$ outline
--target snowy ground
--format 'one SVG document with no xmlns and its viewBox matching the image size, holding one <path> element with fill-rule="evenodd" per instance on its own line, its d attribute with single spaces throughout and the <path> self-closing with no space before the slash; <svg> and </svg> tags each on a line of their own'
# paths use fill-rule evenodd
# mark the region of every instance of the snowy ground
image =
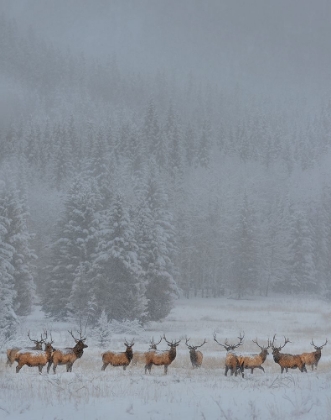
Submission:
<svg viewBox="0 0 331 420">
<path fill-rule="evenodd" d="M 304 419 L 331 420 L 331 308 L 326 302 L 315 300 L 275 297 L 252 300 L 205 299 L 179 300 L 167 319 L 162 322 L 149 324 L 145 330 L 134 336 L 113 336 L 108 349 L 124 351 L 123 339 L 135 340 L 134 350 L 147 350 L 149 341 L 152 336 L 156 339 L 165 332 L 168 340 L 182 339 L 177 352 L 177 358 L 169 368 L 167 377 L 161 367 L 152 367 L 152 375 L 145 375 L 143 366 L 130 366 L 125 372 L 120 368 L 107 367 L 106 372 L 101 372 L 101 350 L 87 337 L 88 348 L 81 359 L 74 364 L 73 373 L 66 373 L 64 366 L 58 367 L 58 374 L 47 374 L 45 367 L 43 374 L 39 376 L 37 368 L 23 367 L 19 374 L 15 374 L 15 367 L 6 368 L 4 348 L 0 355 L 0 419 L 58 420 L 161 419 L 246 419 Z M 329 338 L 330 342 L 322 351 L 322 357 L 317 371 L 305 373 L 294 370 L 290 373 L 281 375 L 279 366 L 274 363 L 270 354 L 264 366 L 266 373 L 258 370 L 252 375 L 246 370 L 245 378 L 224 376 L 224 362 L 225 350 L 212 340 L 214 330 L 219 341 L 235 341 L 240 332 L 245 331 L 245 340 L 238 353 L 257 352 L 258 348 L 251 340 L 256 339 L 263 344 L 276 333 L 280 344 L 285 334 L 291 341 L 286 347 L 286 351 L 291 353 L 312 351 L 311 339 L 318 345 Z M 32 334 L 45 328 L 51 329 L 55 346 L 72 345 L 73 341 L 66 330 L 75 326 L 62 324 L 52 324 L 42 318 L 42 313 L 35 312 L 21 327 L 22 337 L 30 329 Z M 194 371 L 190 365 L 188 351 L 185 345 L 185 334 L 189 337 L 192 344 L 201 344 L 205 338 L 209 341 L 202 348 L 204 359 L 202 368 Z M 165 349 L 166 345 L 163 341 L 158 348 Z"/>
</svg>

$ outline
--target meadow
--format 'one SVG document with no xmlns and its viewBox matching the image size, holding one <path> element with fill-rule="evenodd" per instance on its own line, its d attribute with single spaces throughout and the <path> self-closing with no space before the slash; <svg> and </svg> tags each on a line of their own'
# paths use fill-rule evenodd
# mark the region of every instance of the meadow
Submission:
<svg viewBox="0 0 331 420">
<path fill-rule="evenodd" d="M 222 299 L 180 299 L 164 321 L 148 323 L 144 328 L 127 334 L 113 333 L 106 349 L 100 349 L 91 330 L 86 332 L 88 348 L 84 352 L 83 357 L 75 362 L 72 373 L 67 373 L 64 366 L 58 366 L 56 374 L 46 372 L 46 368 L 39 374 L 38 369 L 24 366 L 17 375 L 14 366 L 6 367 L 5 347 L 0 350 L 0 419 L 49 420 L 164 419 L 217 419 L 236 420 L 261 419 L 266 420 L 303 419 L 331 420 L 331 341 L 324 347 L 317 371 L 307 367 L 307 373 L 302 373 L 297 368 L 281 375 L 279 366 L 274 362 L 270 353 L 264 365 L 265 373 L 257 369 L 252 375 L 249 370 L 245 370 L 245 378 L 224 375 L 225 350 L 212 339 L 215 332 L 219 341 L 238 342 L 239 333 L 245 332 L 243 343 L 237 350 L 237 354 L 248 354 L 259 353 L 259 348 L 251 341 L 257 339 L 262 346 L 275 334 L 277 343 L 283 344 L 285 335 L 290 341 L 283 350 L 289 353 L 313 352 L 312 341 L 318 346 L 331 336 L 331 310 L 329 302 L 303 297 L 272 297 L 243 300 Z M 102 372 L 101 353 L 106 350 L 125 351 L 124 341 L 134 339 L 134 351 L 146 351 L 153 336 L 157 341 L 163 333 L 169 341 L 181 340 L 177 350 L 177 356 L 165 375 L 162 367 L 153 366 L 150 374 L 145 374 L 143 365 L 130 366 L 125 370 L 109 366 Z M 36 306 L 35 312 L 21 323 L 17 338 L 17 344 L 27 343 L 27 330 L 36 335 L 45 329 L 51 331 L 55 346 L 74 346 L 74 341 L 67 331 L 78 327 L 69 323 L 51 323 Z M 190 338 L 190 344 L 199 346 L 206 338 L 207 342 L 201 349 L 204 357 L 201 369 L 192 369 L 184 337 Z M 157 349 L 168 349 L 163 339 Z"/>
</svg>

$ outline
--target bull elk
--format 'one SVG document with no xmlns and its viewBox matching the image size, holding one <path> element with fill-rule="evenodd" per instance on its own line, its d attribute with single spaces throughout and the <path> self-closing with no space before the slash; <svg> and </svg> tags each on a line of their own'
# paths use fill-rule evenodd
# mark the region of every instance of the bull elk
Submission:
<svg viewBox="0 0 331 420">
<path fill-rule="evenodd" d="M 16 353 L 15 360 L 18 363 L 16 367 L 16 373 L 19 373 L 20 369 L 25 365 L 32 367 L 38 367 L 40 375 L 44 366 L 50 361 L 54 349 L 52 345 L 53 343 L 52 337 L 50 342 L 45 343 L 45 350 L 40 350 L 20 351 Z M 46 336 L 47 339 L 47 333 Z"/>
<path fill-rule="evenodd" d="M 306 353 L 301 354 L 301 357 L 305 363 L 305 365 L 310 365 L 313 371 L 315 365 L 316 369 L 317 369 L 318 363 L 321 357 L 321 351 L 323 347 L 327 344 L 327 338 L 324 344 L 320 346 L 316 346 L 312 340 L 311 344 L 315 349 L 315 351 L 314 352 Z"/>
<path fill-rule="evenodd" d="M 153 337 L 150 341 L 150 345 L 149 348 L 147 352 L 135 352 L 133 353 L 133 357 L 131 363 L 134 366 L 140 363 L 146 364 L 146 354 L 151 351 L 157 351 L 157 345 L 162 341 L 162 337 L 161 337 L 158 343 L 155 343 Z"/>
<path fill-rule="evenodd" d="M 170 348 L 169 350 L 158 353 L 154 351 L 151 351 L 146 354 L 145 375 L 147 372 L 151 373 L 152 365 L 160 366 L 164 366 L 164 373 L 167 375 L 168 367 L 173 361 L 176 357 L 176 348 L 179 344 L 181 340 L 169 342 L 164 335 L 163 337 L 167 344 Z"/>
<path fill-rule="evenodd" d="M 229 344 L 227 340 L 228 339 L 226 339 L 224 344 L 218 342 L 216 337 L 216 333 L 214 333 L 214 341 L 216 342 L 223 347 L 224 347 L 227 352 L 227 353 L 225 361 L 225 375 L 226 377 L 229 370 L 232 377 L 233 373 L 237 376 L 237 372 L 240 371 L 243 378 L 244 378 L 244 373 L 243 362 L 240 362 L 239 358 L 238 357 L 233 351 L 241 345 L 244 338 L 244 334 L 238 337 L 239 341 L 237 344 Z"/>
<path fill-rule="evenodd" d="M 201 347 L 207 342 L 205 338 L 204 342 L 200 345 L 196 346 L 189 345 L 187 341 L 191 340 L 186 338 L 186 342 L 185 343 L 189 350 L 190 358 L 191 363 L 193 368 L 197 368 L 201 367 L 203 359 L 203 353 L 202 355 L 201 351 L 196 351 L 198 350 L 196 349 Z"/>
<path fill-rule="evenodd" d="M 109 364 L 113 366 L 122 366 L 124 371 L 126 368 L 130 363 L 132 359 L 133 355 L 133 353 L 132 348 L 134 344 L 134 343 L 133 339 L 130 344 L 125 340 L 124 344 L 126 347 L 126 351 L 124 352 L 115 353 L 110 351 L 108 351 L 102 354 L 103 367 L 100 369 L 104 371 Z"/>
<path fill-rule="evenodd" d="M 7 361 L 6 365 L 8 366 L 12 366 L 13 362 L 14 363 L 17 352 L 21 351 L 38 350 L 42 350 L 42 345 L 44 342 L 44 340 L 41 333 L 41 338 L 42 339 L 38 340 L 31 339 L 30 334 L 30 330 L 28 333 L 28 338 L 35 343 L 35 345 L 31 347 L 23 347 L 25 348 L 18 347 L 14 347 L 10 349 L 7 350 Z"/>
<path fill-rule="evenodd" d="M 53 371 L 55 375 L 56 369 L 58 365 L 66 365 L 66 371 L 71 373 L 74 362 L 78 359 L 82 357 L 84 349 L 88 347 L 85 343 L 86 337 L 84 339 L 82 336 L 81 331 L 78 331 L 79 335 L 79 338 L 74 337 L 72 331 L 68 331 L 77 344 L 72 348 L 69 347 L 60 349 L 60 348 L 55 349 L 49 362 L 48 363 L 47 370 L 48 374 L 53 363 Z"/>
<path fill-rule="evenodd" d="M 303 358 L 299 355 L 295 355 L 283 353 L 280 352 L 290 340 L 288 338 L 284 337 L 285 340 L 283 345 L 278 347 L 274 347 L 274 342 L 276 335 L 274 335 L 272 343 L 271 343 L 273 358 L 276 363 L 280 365 L 282 374 L 285 368 L 286 373 L 290 367 L 292 369 L 298 368 L 302 372 L 307 372 Z"/>
<path fill-rule="evenodd" d="M 245 369 L 251 369 L 251 373 L 253 374 L 254 369 L 258 368 L 265 372 L 265 371 L 262 365 L 265 361 L 269 353 L 268 350 L 270 348 L 271 344 L 268 338 L 268 342 L 267 347 L 261 346 L 258 344 L 257 340 L 252 340 L 261 350 L 262 351 L 258 354 L 253 356 L 240 356 L 238 357 L 239 361 L 239 364 L 244 366 L 242 367 Z"/>
</svg>

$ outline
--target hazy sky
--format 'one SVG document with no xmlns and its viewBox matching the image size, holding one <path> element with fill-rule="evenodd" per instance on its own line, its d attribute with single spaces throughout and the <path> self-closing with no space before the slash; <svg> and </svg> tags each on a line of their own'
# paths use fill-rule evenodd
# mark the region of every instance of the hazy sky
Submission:
<svg viewBox="0 0 331 420">
<path fill-rule="evenodd" d="M 329 89 L 331 77 L 331 0 L 323 0 L 161 0 L 0 0 L 2 10 L 14 17 L 19 25 L 32 26 L 37 34 L 56 44 L 103 59 L 115 53 L 120 62 L 131 68 L 150 71 L 157 69 L 168 69 L 184 74 L 190 71 L 223 84 L 237 79 L 253 89 L 303 89 L 309 91 Z"/>
</svg>

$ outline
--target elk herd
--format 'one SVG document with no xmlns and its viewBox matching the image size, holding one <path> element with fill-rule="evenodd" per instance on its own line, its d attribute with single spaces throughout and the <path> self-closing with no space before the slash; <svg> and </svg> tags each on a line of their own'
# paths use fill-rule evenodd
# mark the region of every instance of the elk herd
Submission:
<svg viewBox="0 0 331 420">
<path fill-rule="evenodd" d="M 249 369 L 252 375 L 255 368 L 265 372 L 263 364 L 266 360 L 270 349 L 274 362 L 280 366 L 282 372 L 297 368 L 302 372 L 307 372 L 306 366 L 311 366 L 312 370 L 317 369 L 322 349 L 328 343 L 327 338 L 324 344 L 317 346 L 313 340 L 310 344 L 314 347 L 315 351 L 307 353 L 295 354 L 284 353 L 281 351 L 290 340 L 284 336 L 284 343 L 278 346 L 275 344 L 276 334 L 272 340 L 267 340 L 266 346 L 260 345 L 257 340 L 251 341 L 259 347 L 260 352 L 254 355 L 243 355 L 237 354 L 236 349 L 243 344 L 244 333 L 240 334 L 236 343 L 230 344 L 226 338 L 223 343 L 219 342 L 214 332 L 214 341 L 225 349 L 225 377 L 229 371 L 232 376 L 240 374 L 243 378 L 245 369 Z M 35 345 L 31 347 L 15 347 L 7 350 L 7 366 L 11 366 L 16 361 L 16 373 L 20 371 L 23 366 L 38 367 L 40 374 L 47 363 L 47 374 L 53 364 L 53 373 L 56 373 L 57 365 L 66 365 L 66 371 L 71 373 L 74 362 L 83 356 L 84 350 L 88 347 L 80 331 L 78 331 L 79 338 L 75 337 L 72 331 L 68 331 L 75 342 L 74 347 L 59 348 L 53 346 L 53 338 L 45 330 L 39 340 L 32 339 L 29 332 L 28 337 Z M 121 352 L 105 351 L 101 356 L 103 365 L 100 370 L 104 371 L 108 365 L 116 367 L 122 366 L 124 371 L 130 365 L 144 365 L 146 373 L 151 373 L 152 366 L 163 366 L 165 375 L 167 374 L 169 365 L 176 359 L 176 350 L 182 340 L 168 341 L 164 334 L 156 344 L 153 337 L 150 342 L 149 349 L 145 352 L 133 352 L 134 341 L 124 341 L 125 351 Z M 199 345 L 189 344 L 190 339 L 186 337 L 185 342 L 189 352 L 190 361 L 194 369 L 202 366 L 203 358 L 202 352 L 198 349 L 207 343 L 206 339 Z M 169 348 L 160 352 L 157 347 L 163 339 Z"/>
</svg>

